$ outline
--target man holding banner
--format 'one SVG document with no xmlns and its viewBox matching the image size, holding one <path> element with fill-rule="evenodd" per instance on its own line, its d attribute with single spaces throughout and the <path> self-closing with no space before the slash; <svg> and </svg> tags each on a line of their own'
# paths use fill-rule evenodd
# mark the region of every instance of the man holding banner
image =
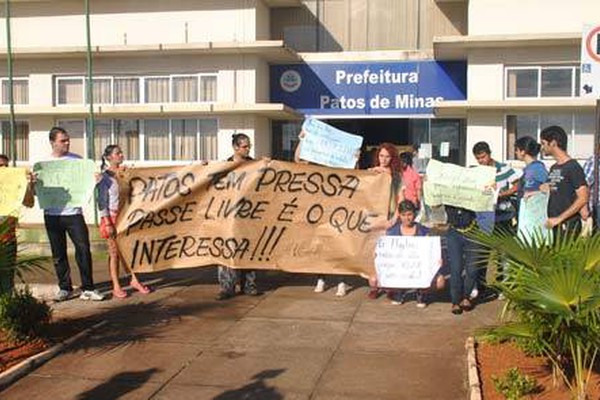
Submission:
<svg viewBox="0 0 600 400">
<path fill-rule="evenodd" d="M 55 270 L 58 279 L 59 289 L 55 297 L 55 301 L 63 301 L 69 298 L 73 290 L 67 253 L 66 235 L 68 234 L 75 247 L 75 256 L 80 271 L 82 292 L 80 296 L 81 300 L 101 301 L 105 297 L 94 289 L 92 270 L 92 259 L 90 250 L 89 233 L 83 215 L 81 205 L 71 206 L 69 202 L 74 196 L 66 187 L 49 187 L 49 181 L 60 182 L 69 171 L 69 164 L 74 168 L 81 167 L 75 163 L 84 163 L 80 156 L 70 152 L 70 136 L 62 127 L 53 127 L 48 134 L 52 150 L 49 162 L 36 163 L 33 171 L 39 171 L 36 180 L 36 193 L 40 201 L 40 205 L 44 210 L 44 221 L 51 248 Z M 81 177 L 82 181 L 76 183 L 82 187 L 94 186 L 93 176 L 88 173 Z M 58 168 L 52 169 L 52 164 L 58 162 L 62 160 L 69 162 L 62 171 Z M 91 161 L 86 165 L 81 165 L 82 169 L 89 166 L 94 167 Z"/>
<path fill-rule="evenodd" d="M 256 280 L 256 271 L 247 269 L 235 269 L 222 265 L 218 266 L 218 278 L 220 290 L 216 297 L 216 300 L 226 300 L 235 296 L 235 288 L 236 282 L 239 282 L 241 292 L 251 296 L 257 296 L 261 294 L 257 289 Z M 234 162 L 244 162 L 254 160 L 249 156 L 251 147 L 250 138 L 246 135 L 242 133 L 232 134 L 232 146 L 234 153 L 227 161 Z"/>
</svg>

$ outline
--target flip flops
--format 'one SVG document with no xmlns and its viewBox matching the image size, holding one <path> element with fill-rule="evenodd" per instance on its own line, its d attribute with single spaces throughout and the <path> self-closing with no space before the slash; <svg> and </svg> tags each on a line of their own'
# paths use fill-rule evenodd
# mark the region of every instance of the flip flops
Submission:
<svg viewBox="0 0 600 400">
<path fill-rule="evenodd" d="M 120 289 L 113 289 L 112 293 L 113 297 L 114 298 L 123 299 L 127 297 L 128 297 L 128 293 L 123 290 L 124 289 L 118 288 Z"/>
<path fill-rule="evenodd" d="M 133 280 L 130 284 L 130 286 L 142 294 L 149 294 L 151 291 L 152 290 L 148 287 L 142 284 L 138 281 L 133 282 Z"/>
</svg>

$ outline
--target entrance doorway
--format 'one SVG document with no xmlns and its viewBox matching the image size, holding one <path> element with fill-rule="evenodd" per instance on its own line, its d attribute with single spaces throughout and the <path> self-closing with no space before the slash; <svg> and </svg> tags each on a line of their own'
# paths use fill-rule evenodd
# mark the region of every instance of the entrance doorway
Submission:
<svg viewBox="0 0 600 400">
<path fill-rule="evenodd" d="M 465 146 L 465 124 L 463 119 L 395 119 L 372 118 L 370 119 L 328 119 L 323 121 L 346 132 L 362 136 L 364 140 L 363 151 L 368 154 L 369 150 L 384 142 L 389 142 L 397 146 L 402 151 L 408 150 L 410 145 L 416 145 L 431 144 L 431 158 L 441 161 L 464 165 L 466 157 Z M 294 121 L 272 121 L 273 145 L 273 156 L 278 159 L 293 160 L 294 150 L 298 142 L 297 137 L 301 129 L 302 122 Z M 371 165 L 370 157 L 363 157 L 360 168 L 365 168 Z"/>
</svg>

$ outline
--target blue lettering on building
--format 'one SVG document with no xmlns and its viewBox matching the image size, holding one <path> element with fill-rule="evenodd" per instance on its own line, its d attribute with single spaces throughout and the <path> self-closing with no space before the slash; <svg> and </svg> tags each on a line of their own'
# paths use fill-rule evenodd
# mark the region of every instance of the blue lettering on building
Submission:
<svg viewBox="0 0 600 400">
<path fill-rule="evenodd" d="M 365 115 L 403 115 L 432 114 L 435 102 L 445 100 L 466 100 L 466 62 L 458 62 L 418 61 L 420 62 L 386 62 L 368 63 L 364 62 L 296 64 L 271 66 L 270 79 L 271 102 L 285 104 L 307 115 L 325 116 L 334 115 L 358 116 Z"/>
</svg>

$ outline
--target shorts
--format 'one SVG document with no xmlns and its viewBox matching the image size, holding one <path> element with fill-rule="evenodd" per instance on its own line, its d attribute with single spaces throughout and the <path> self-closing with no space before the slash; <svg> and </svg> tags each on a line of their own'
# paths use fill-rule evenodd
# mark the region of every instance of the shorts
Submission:
<svg viewBox="0 0 600 400">
<path fill-rule="evenodd" d="M 101 219 L 99 228 L 100 232 L 100 236 L 104 239 L 109 239 L 114 238 L 110 236 L 109 230 L 109 226 L 114 226 L 116 230 L 116 223 L 117 217 L 115 214 L 114 216 L 107 217 L 109 216 L 103 217 Z"/>
</svg>

